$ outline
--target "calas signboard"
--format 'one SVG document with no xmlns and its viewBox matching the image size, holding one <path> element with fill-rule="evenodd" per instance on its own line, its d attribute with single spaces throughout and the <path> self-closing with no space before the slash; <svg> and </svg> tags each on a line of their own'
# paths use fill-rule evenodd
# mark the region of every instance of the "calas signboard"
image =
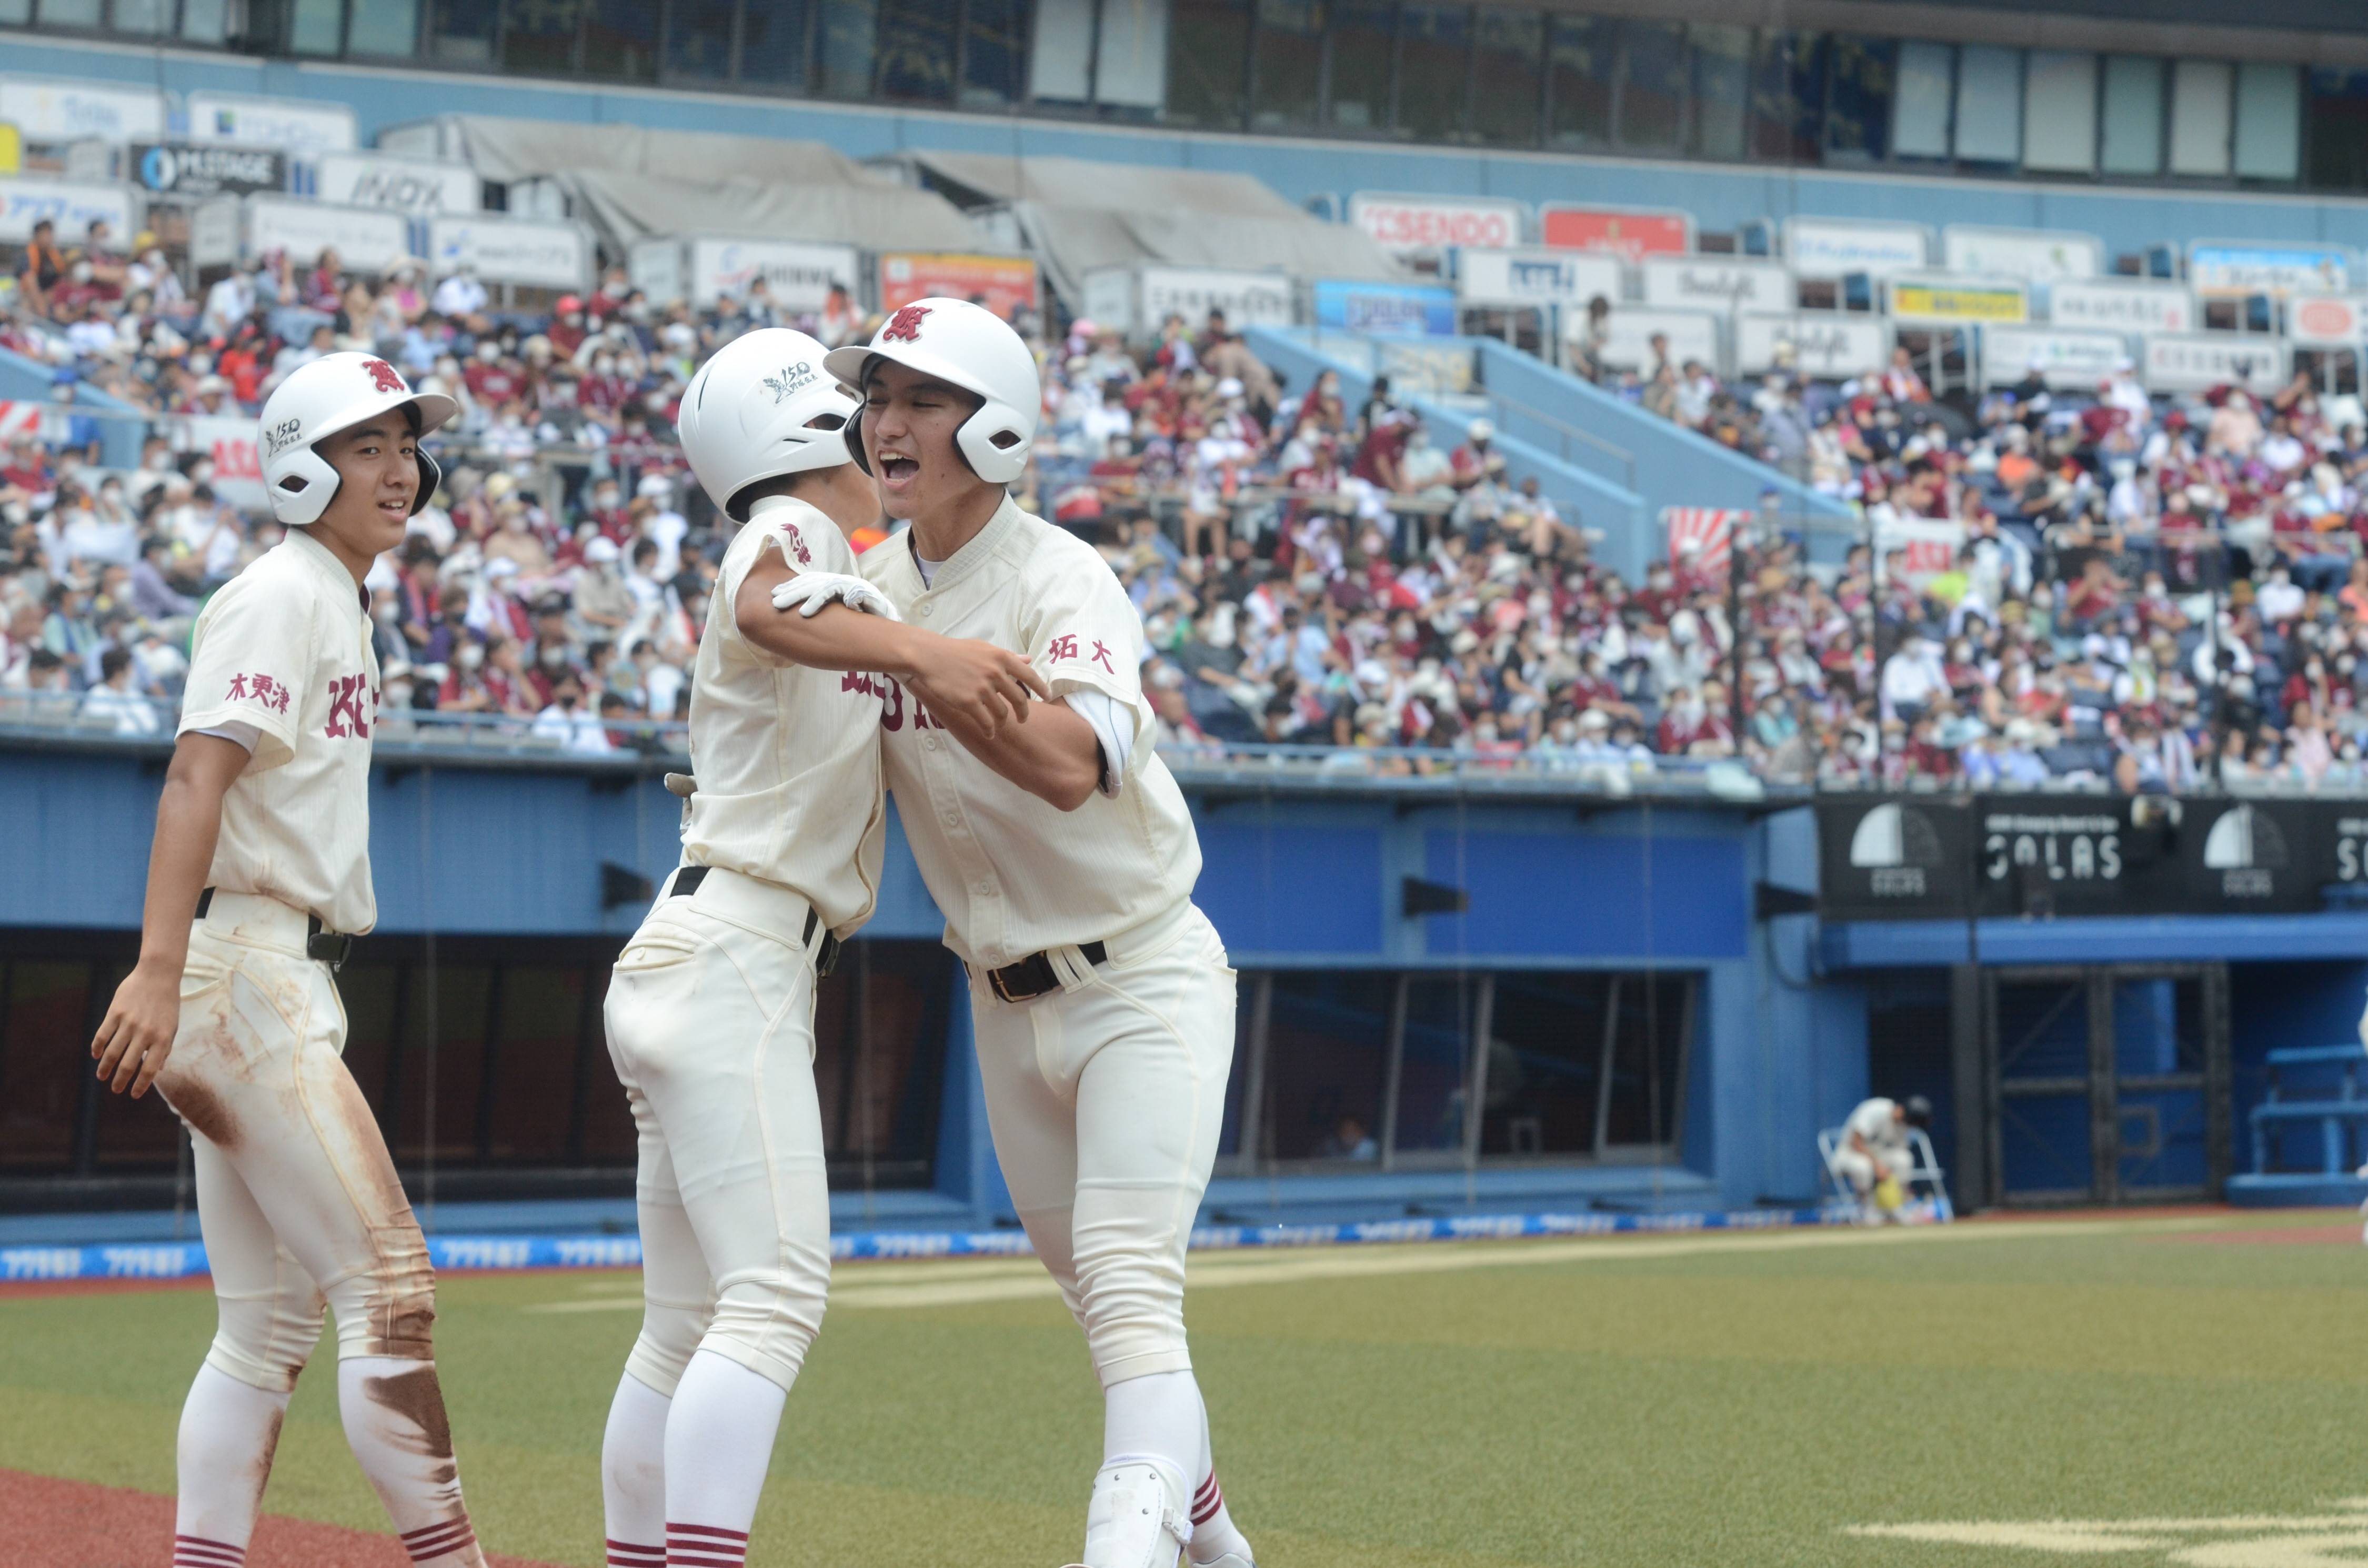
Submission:
<svg viewBox="0 0 2368 1568">
<path fill-rule="evenodd" d="M 2146 333 L 2187 333 L 2200 326 L 2192 292 L 2183 284 L 2167 280 L 2132 279 L 2056 282 L 2048 288 L 2049 320 L 2057 326 Z"/>
<path fill-rule="evenodd" d="M 1842 381 L 1878 371 L 1889 359 L 1889 325 L 1884 318 L 1859 312 L 1801 312 L 1788 315 L 1741 315 L 1736 323 L 1736 371 L 1745 375 L 1759 374 L 1786 364 L 1802 375 L 1821 380 Z"/>
<path fill-rule="evenodd" d="M 1541 210 L 1541 239 L 1548 247 L 1603 252 L 1634 262 L 1647 256 L 1691 254 L 1693 248 L 1693 222 L 1690 214 L 1567 204 L 1554 204 Z"/>
<path fill-rule="evenodd" d="M 1709 310 L 1724 313 L 1782 313 L 1792 312 L 1797 302 L 1791 272 L 1779 262 L 1738 257 L 1649 257 L 1639 265 L 1645 303 L 1654 308 Z"/>
</svg>

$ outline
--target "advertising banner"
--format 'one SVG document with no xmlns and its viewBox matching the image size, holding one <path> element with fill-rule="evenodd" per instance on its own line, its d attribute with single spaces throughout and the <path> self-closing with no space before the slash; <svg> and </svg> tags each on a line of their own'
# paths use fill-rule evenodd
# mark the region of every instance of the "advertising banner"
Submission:
<svg viewBox="0 0 2368 1568">
<path fill-rule="evenodd" d="M 1650 257 L 1639 264 L 1645 303 L 1655 308 L 1711 310 L 1725 314 L 1792 312 L 1797 302 L 1792 273 L 1779 262 L 1748 258 L 1710 257 Z"/>
<path fill-rule="evenodd" d="M 1936 577 L 1951 570 L 1966 538 L 1964 524 L 1944 519 L 1895 517 L 1880 523 L 1875 533 L 1880 569 L 1887 580 L 1896 575 L 1921 591 Z"/>
<path fill-rule="evenodd" d="M 1503 248 L 1520 244 L 1524 237 L 1524 209 L 1520 202 L 1499 199 L 1359 192 L 1350 197 L 1349 220 L 1385 250 L 1401 255 L 1433 253 L 1453 247 Z"/>
<path fill-rule="evenodd" d="M 684 242 L 674 237 L 658 237 L 635 241 L 629 248 L 626 260 L 631 287 L 642 290 L 648 299 L 661 304 L 689 298 L 689 290 Z"/>
<path fill-rule="evenodd" d="M 2016 280 L 1955 280 L 1901 277 L 1891 279 L 1889 290 L 1891 313 L 1898 322 L 1951 324 L 2017 324 L 2030 320 L 2028 286 Z"/>
<path fill-rule="evenodd" d="M 2218 334 L 2148 335 L 2144 338 L 2143 380 L 2149 392 L 2202 392 L 2221 384 L 2240 385 L 2260 395 L 2271 395 L 2283 387 L 2290 377 L 2290 350 L 2285 339 L 2263 335 Z"/>
<path fill-rule="evenodd" d="M 2349 287 L 2352 256 L 2349 248 L 2335 244 L 2196 241 L 2189 248 L 2189 278 L 2196 291 L 2206 294 L 2248 294 L 2263 292 L 2278 295 L 2300 292 L 2343 293 Z"/>
<path fill-rule="evenodd" d="M 1037 265 L 1028 257 L 976 253 L 883 253 L 878 257 L 879 309 L 889 312 L 915 300 L 934 295 L 979 301 L 1008 321 L 1017 310 L 1036 308 L 1038 298 Z"/>
<path fill-rule="evenodd" d="M 2321 908 L 2326 889 L 2368 881 L 2368 802 L 2278 798 L 2252 799 L 2001 794 L 1950 797 L 1853 797 L 1819 803 L 1820 913 L 1829 919 L 2009 918 L 2302 913 Z"/>
<path fill-rule="evenodd" d="M 44 145 L 92 138 L 118 143 L 161 140 L 166 133 L 165 102 L 158 92 L 78 82 L 0 76 L 0 119 L 17 127 L 26 143 Z"/>
<path fill-rule="evenodd" d="M 2368 300 L 2359 295 L 2341 296 L 2299 296 L 2289 300 L 2287 306 L 2288 335 L 2295 345 L 2315 347 L 2357 347 L 2368 321 Z"/>
<path fill-rule="evenodd" d="M 2115 279 L 2083 282 L 2060 282 L 2050 285 L 2047 297 L 2049 318 L 2053 325 L 2142 333 L 2187 333 L 2199 329 L 2201 322 L 2192 293 L 2184 284 L 2165 280 Z"/>
<path fill-rule="evenodd" d="M 2074 232 L 1949 225 L 1941 230 L 1943 268 L 1952 273 L 2016 278 L 2033 284 L 2093 278 L 2103 270 L 2103 247 L 2097 236 Z"/>
<path fill-rule="evenodd" d="M 63 246 L 80 243 L 93 221 L 107 221 L 120 243 L 127 242 L 134 231 L 135 206 L 130 191 L 122 186 L 85 184 L 33 178 L 0 178 L 0 242 L 22 244 L 29 240 L 34 224 L 46 218 L 55 224 L 58 242 Z"/>
<path fill-rule="evenodd" d="M 1708 312 L 1627 308 L 1612 310 L 1608 319 L 1609 335 L 1602 352 L 1603 362 L 1611 367 L 1649 372 L 1653 364 L 1651 339 L 1656 335 L 1665 336 L 1671 363 L 1681 367 L 1686 360 L 1696 360 L 1716 371 L 1723 368 L 1716 316 Z M 1565 315 L 1565 331 L 1583 324 L 1584 317 Z"/>
<path fill-rule="evenodd" d="M 194 200 L 222 194 L 243 195 L 260 191 L 278 192 L 287 188 L 288 159 L 279 150 L 214 145 L 142 142 L 131 145 L 128 169 L 134 180 L 154 199 Z"/>
<path fill-rule="evenodd" d="M 1803 375 L 1823 380 L 1846 380 L 1878 370 L 1890 359 L 1890 335 L 1887 318 L 1859 312 L 1803 312 L 1787 315 L 1741 315 L 1736 320 L 1736 373 L 1746 375 L 1760 374 L 1785 362 L 1782 350 L 1789 347 L 1791 366 Z"/>
<path fill-rule="evenodd" d="M 1212 311 L 1222 311 L 1233 330 L 1247 325 L 1292 325 L 1296 318 L 1294 282 L 1290 277 L 1278 273 L 1167 267 L 1145 267 L 1116 275 L 1122 287 L 1111 291 L 1108 274 L 1098 274 L 1112 304 L 1124 303 L 1115 314 L 1096 313 L 1097 324 L 1127 331 L 1153 332 L 1171 315 L 1179 315 L 1197 331 Z"/>
<path fill-rule="evenodd" d="M 702 307 L 724 296 L 742 297 L 756 278 L 762 277 L 777 307 L 795 312 L 821 311 L 834 283 L 854 294 L 859 289 L 859 256 L 853 246 L 834 244 L 743 239 L 697 239 L 690 244 L 689 298 Z"/>
<path fill-rule="evenodd" d="M 188 244 L 190 265 L 198 269 L 233 265 L 240 259 L 241 209 L 238 198 L 226 196 L 199 202 L 190 212 Z"/>
<path fill-rule="evenodd" d="M 2009 326 L 1987 326 L 1983 331 L 1982 378 L 1985 386 L 2006 386 L 2019 383 L 2035 364 L 2050 388 L 2092 392 L 2130 355 L 2128 340 L 2118 333 Z"/>
<path fill-rule="evenodd" d="M 1469 249 L 1459 252 L 1456 261 L 1456 288 L 1466 302 L 1496 306 L 1560 303 L 1581 306 L 1600 295 L 1616 305 L 1622 298 L 1624 265 L 1616 256 L 1565 250 L 1518 248 L 1500 250 Z"/>
<path fill-rule="evenodd" d="M 482 187 L 475 173 L 470 166 L 359 153 L 324 153 L 298 176 L 320 199 L 339 205 L 384 208 L 419 218 L 475 213 L 482 209 Z"/>
<path fill-rule="evenodd" d="M 1390 335 L 1452 335 L 1457 330 L 1454 291 L 1443 287 L 1340 281 L 1318 281 L 1314 288 L 1315 323 L 1319 327 Z"/>
<path fill-rule="evenodd" d="M 1551 204 L 1541 209 L 1541 240 L 1548 247 L 1608 253 L 1634 262 L 1649 256 L 1691 254 L 1694 244 L 1693 222 L 1690 214 L 1567 204 Z"/>
<path fill-rule="evenodd" d="M 174 446 L 179 451 L 204 453 L 211 458 L 215 471 L 212 486 L 219 495 L 237 506 L 256 507 L 268 506 L 268 497 L 264 486 L 257 448 L 258 424 L 251 417 L 182 415 L 173 418 Z"/>
<path fill-rule="evenodd" d="M 335 248 L 344 265 L 365 272 L 381 273 L 400 261 L 416 259 L 412 249 L 409 222 L 401 214 L 377 210 L 344 208 L 293 198 L 254 196 L 245 198 L 245 256 L 250 259 L 282 250 L 300 267 L 310 267 L 324 248 Z"/>
<path fill-rule="evenodd" d="M 240 97 L 199 91 L 188 95 L 188 139 L 195 142 L 272 146 L 296 154 L 351 151 L 357 144 L 354 112 L 343 105 Z"/>
<path fill-rule="evenodd" d="M 473 266 L 481 280 L 553 290 L 580 289 L 588 285 L 591 272 L 591 247 L 584 232 L 574 224 L 512 219 L 489 215 L 438 218 L 429 221 L 429 254 L 432 269 L 439 278 L 464 264 Z"/>
<path fill-rule="evenodd" d="M 1783 233 L 1784 256 L 1797 275 L 1826 278 L 1862 272 L 1877 278 L 1923 270 L 1930 265 L 1928 232 L 1922 225 L 1893 222 L 1875 222 L 1796 217 L 1786 221 Z"/>
</svg>

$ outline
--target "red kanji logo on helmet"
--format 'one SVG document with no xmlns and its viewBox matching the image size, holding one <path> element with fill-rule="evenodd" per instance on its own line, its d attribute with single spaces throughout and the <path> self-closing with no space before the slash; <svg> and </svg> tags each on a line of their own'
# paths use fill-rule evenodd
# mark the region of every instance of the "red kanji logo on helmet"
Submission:
<svg viewBox="0 0 2368 1568">
<path fill-rule="evenodd" d="M 931 312 L 932 307 L 916 304 L 908 304 L 898 309 L 878 336 L 881 342 L 899 341 L 917 342 L 921 320 Z"/>
<path fill-rule="evenodd" d="M 382 392 L 394 392 L 406 390 L 399 374 L 392 365 L 383 359 L 373 358 L 367 361 L 363 368 L 371 377 L 376 391 Z"/>
</svg>

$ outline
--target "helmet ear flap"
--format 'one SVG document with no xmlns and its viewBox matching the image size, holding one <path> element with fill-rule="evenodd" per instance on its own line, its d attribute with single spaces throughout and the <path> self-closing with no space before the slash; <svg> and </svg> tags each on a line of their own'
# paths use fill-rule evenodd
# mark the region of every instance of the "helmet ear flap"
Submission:
<svg viewBox="0 0 2368 1568">
<path fill-rule="evenodd" d="M 864 408 L 860 401 L 856 410 L 848 415 L 840 433 L 844 437 L 849 459 L 860 472 L 869 477 L 872 473 L 865 450 L 860 427 Z"/>
<path fill-rule="evenodd" d="M 441 472 L 440 464 L 423 448 L 415 448 L 415 455 L 418 469 L 420 482 L 410 509 L 410 515 L 416 516 L 431 503 L 440 486 Z"/>
</svg>

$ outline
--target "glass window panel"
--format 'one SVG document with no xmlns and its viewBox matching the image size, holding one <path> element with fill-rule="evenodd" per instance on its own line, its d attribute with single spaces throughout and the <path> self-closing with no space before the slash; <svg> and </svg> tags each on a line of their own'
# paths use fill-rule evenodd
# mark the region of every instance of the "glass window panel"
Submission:
<svg viewBox="0 0 2368 1568">
<path fill-rule="evenodd" d="M 879 21 L 877 0 L 820 0 L 815 90 L 824 95 L 847 98 L 865 98 L 873 94 Z"/>
<path fill-rule="evenodd" d="M 1821 156 L 1824 81 L 1828 48 L 1825 35 L 1806 32 L 1762 32 L 1756 53 L 1751 91 L 1750 143 L 1753 157 L 1786 163 L 1816 163 Z"/>
<path fill-rule="evenodd" d="M 960 100 L 962 108 L 998 108 L 1019 100 L 1024 93 L 1019 73 L 1024 62 L 1024 0 L 967 0 L 964 9 L 963 60 Z"/>
<path fill-rule="evenodd" d="M 1331 6 L 1328 122 L 1336 127 L 1360 131 L 1383 130 L 1389 124 L 1395 16 L 1394 4 L 1350 0 Z"/>
<path fill-rule="evenodd" d="M 1249 38 L 1248 8 L 1246 0 L 1177 0 L 1174 10 L 1173 40 L 1168 58 L 1168 83 L 1164 117 L 1178 124 L 1219 128 L 1237 128 L 1243 123 L 1245 85 Z"/>
<path fill-rule="evenodd" d="M 1227 1162 L 1238 1161 L 1245 1151 L 1242 1124 L 1247 1085 L 1252 1070 L 1253 1035 L 1258 1011 L 1258 999 L 1266 976 L 1245 972 L 1237 977 L 1236 1031 L 1231 1067 L 1227 1084 L 1218 1148 L 1219 1170 L 1227 1170 Z"/>
<path fill-rule="evenodd" d="M 496 7 L 481 0 L 433 0 L 433 54 L 436 59 L 472 63 L 491 63 L 498 17 Z"/>
<path fill-rule="evenodd" d="M 958 0 L 886 0 L 881 13 L 879 41 L 879 75 L 881 95 L 894 99 L 945 103 L 953 97 Z"/>
<path fill-rule="evenodd" d="M 2170 122 L 2170 171 L 2173 175 L 2226 176 L 2230 171 L 2230 142 L 2234 68 L 2225 62 L 2180 60 L 2174 64 Z"/>
<path fill-rule="evenodd" d="M 180 35 L 185 40 L 210 43 L 221 43 L 226 39 L 229 0 L 182 0 L 180 15 Z"/>
<path fill-rule="evenodd" d="M 1624 976 L 1619 998 L 1605 1130 L 1605 1148 L 1675 1142 L 1683 1033 L 1688 1022 L 1690 981 L 1685 975 L 1630 975 Z"/>
<path fill-rule="evenodd" d="M 1482 10 L 1477 17 L 1474 71 L 1482 88 L 1475 93 L 1474 107 L 1474 128 L 1485 142 L 1499 145 L 1527 147 L 1538 144 L 1542 87 L 1543 18 L 1535 13 Z"/>
<path fill-rule="evenodd" d="M 1325 18 L 1321 0 L 1259 0 L 1251 124 L 1257 129 L 1293 129 L 1315 124 L 1321 87 Z"/>
<path fill-rule="evenodd" d="M 1738 161 L 1745 155 L 1751 55 L 1751 33 L 1748 28 L 1698 23 L 1689 30 L 1693 51 L 1693 152 L 1710 157 Z"/>
<path fill-rule="evenodd" d="M 501 51 L 505 69 L 546 74 L 564 74 L 574 71 L 576 39 L 586 0 L 505 0 Z"/>
<path fill-rule="evenodd" d="M 20 1172 L 65 1169 L 71 1164 L 77 1109 L 87 1068 L 86 1043 L 96 1021 L 92 1017 L 94 965 L 82 961 L 18 960 L 6 965 L 5 1020 L 0 1020 L 0 1169 Z"/>
<path fill-rule="evenodd" d="M 115 0 L 110 19 L 112 28 L 117 32 L 144 36 L 154 36 L 169 30 L 173 0 Z"/>
<path fill-rule="evenodd" d="M 1378 1164 L 1386 1044 L 1397 979 L 1392 974 L 1366 972 L 1287 972 L 1275 975 L 1269 1011 L 1264 1154 L 1279 1162 L 1321 1159 Z"/>
<path fill-rule="evenodd" d="M 1514 972 L 1497 975 L 1494 987 L 1480 1153 L 1485 1157 L 1586 1154 L 1593 1152 L 1605 1030 L 1605 1010 L 1613 977 L 1592 974 L 1563 975 Z"/>
<path fill-rule="evenodd" d="M 496 1040 L 490 1063 L 492 1099 L 482 1127 L 484 1155 L 492 1160 L 551 1164 L 566 1157 L 583 1034 L 586 1026 L 584 970 L 574 967 L 509 965 L 503 971 Z"/>
<path fill-rule="evenodd" d="M 1825 148 L 1829 158 L 1846 162 L 1879 161 L 1886 157 L 1896 46 L 1895 40 L 1839 35 L 1832 41 L 1832 78 L 1826 123 Z"/>
<path fill-rule="evenodd" d="M 2101 164 L 2106 174 L 2152 176 L 2161 173 L 2163 159 L 2164 61 L 2153 57 L 2109 55 L 2104 62 Z"/>
<path fill-rule="evenodd" d="M 1626 147 L 1659 151 L 1675 151 L 1681 147 L 1687 105 L 1689 65 L 1683 24 L 1631 20 L 1623 26 L 1623 74 L 1619 98 L 1620 141 Z"/>
<path fill-rule="evenodd" d="M 381 1118 L 393 1124 L 390 1142 L 399 1165 L 422 1162 L 427 1154 L 431 1103 L 435 1152 L 438 1161 L 472 1161 L 476 1155 L 477 1117 L 494 972 L 489 965 L 438 963 L 432 989 L 426 965 L 412 966 L 404 1012 L 402 1059 L 396 1070 L 392 1115 L 382 1109 Z"/>
<path fill-rule="evenodd" d="M 2309 183 L 2317 189 L 2355 190 L 2368 187 L 2368 71 L 2322 67 L 2312 71 L 2309 85 L 2307 144 L 2310 150 Z"/>
<path fill-rule="evenodd" d="M 1471 12 L 1463 6 L 1410 5 L 1402 8 L 1396 130 L 1418 141 L 1462 140 L 1466 120 L 1464 112 L 1470 69 Z"/>
<path fill-rule="evenodd" d="M 1167 0 L 1101 0 L 1100 26 L 1096 42 L 1095 98 L 1099 104 L 1156 110 L 1160 107 L 1168 35 Z"/>
<path fill-rule="evenodd" d="M 1427 1156 L 1460 1156 L 1464 1143 L 1480 981 L 1476 976 L 1410 979 L 1407 983 L 1394 1145 L 1395 1156 L 1418 1165 Z"/>
<path fill-rule="evenodd" d="M 390 962 L 349 964 L 334 977 L 348 1018 L 348 1031 L 343 1060 L 376 1118 L 382 1137 L 385 1133 L 390 1061 L 396 1026 L 397 996 L 408 979 L 404 966 Z"/>
<path fill-rule="evenodd" d="M 2085 51 L 2033 51 L 2027 61 L 2023 163 L 2029 168 L 2085 173 L 2095 168 L 2098 121 L 2097 56 Z"/>
<path fill-rule="evenodd" d="M 930 942 L 870 941 L 851 945 L 817 993 L 815 1010 L 815 1080 L 834 1186 L 926 1187 L 931 1179 L 942 1093 L 944 1039 L 952 995 L 952 962 L 939 945 Z"/>
<path fill-rule="evenodd" d="M 1898 157 L 1945 158 L 1950 155 L 1950 120 L 1954 82 L 1955 49 L 1950 44 L 1908 40 L 1900 43 L 1897 64 L 1897 89 L 1894 98 L 1893 153 Z"/>
<path fill-rule="evenodd" d="M 40 0 L 39 19 L 44 25 L 95 28 L 100 24 L 101 0 Z"/>
<path fill-rule="evenodd" d="M 348 24 L 347 52 L 354 54 L 408 58 L 416 51 L 419 11 L 418 0 L 369 0 L 355 6 Z"/>
<path fill-rule="evenodd" d="M 2238 66 L 2234 155 L 2236 173 L 2242 177 L 2290 181 L 2298 177 L 2300 164 L 2301 72 L 2295 65 L 2272 62 L 2247 62 Z"/>
<path fill-rule="evenodd" d="M 290 21 L 290 49 L 294 54 L 336 55 L 340 50 L 343 0 L 294 0 Z"/>
<path fill-rule="evenodd" d="M 1959 160 L 2015 164 L 2021 157 L 2022 66 L 2021 51 L 1968 44 L 1959 51 L 1957 90 L 1954 120 L 1954 152 Z"/>
<path fill-rule="evenodd" d="M 583 1108 L 576 1156 L 588 1165 L 632 1165 L 637 1159 L 637 1132 L 623 1088 L 616 1078 L 613 1065 L 605 1048 L 592 1051 L 586 1082 L 582 1087 Z M 612 956 L 591 965 L 587 982 L 594 991 L 590 1002 L 598 1017 L 611 977 Z"/>
<path fill-rule="evenodd" d="M 32 16 L 32 0 L 0 0 L 0 25 L 22 25 L 30 23 Z"/>
<path fill-rule="evenodd" d="M 664 68 L 667 73 L 710 79 L 723 79 L 730 74 L 734 0 L 673 0 L 667 10 L 664 45 Z"/>
<path fill-rule="evenodd" d="M 1554 146 L 1582 147 L 1608 145 L 1611 140 L 1613 98 L 1619 60 L 1620 23 L 1598 17 L 1557 17 L 1552 18 L 1548 71 L 1550 100 L 1550 137 Z"/>
<path fill-rule="evenodd" d="M 743 82 L 803 90 L 807 85 L 811 13 L 803 0 L 793 0 L 786 5 L 753 4 L 745 7 L 741 20 L 739 75 Z"/>
<path fill-rule="evenodd" d="M 1082 103 L 1089 97 L 1092 38 L 1096 0 L 1039 0 L 1035 8 L 1034 33 L 1030 78 L 1033 97 Z"/>
<path fill-rule="evenodd" d="M 165 1172 L 176 1168 L 180 1142 L 180 1123 L 160 1096 L 152 1092 L 136 1101 L 125 1096 L 104 1092 L 97 1096 L 93 1146 L 94 1168 L 102 1174 L 135 1171 Z M 130 965 L 101 963 L 96 971 L 104 994 L 108 995 L 128 971 Z"/>
<path fill-rule="evenodd" d="M 656 75 L 656 6 L 646 0 L 592 0 L 584 38 L 584 74 L 607 80 L 650 81 Z M 378 10 L 382 0 L 370 0 L 365 9 Z"/>
</svg>

